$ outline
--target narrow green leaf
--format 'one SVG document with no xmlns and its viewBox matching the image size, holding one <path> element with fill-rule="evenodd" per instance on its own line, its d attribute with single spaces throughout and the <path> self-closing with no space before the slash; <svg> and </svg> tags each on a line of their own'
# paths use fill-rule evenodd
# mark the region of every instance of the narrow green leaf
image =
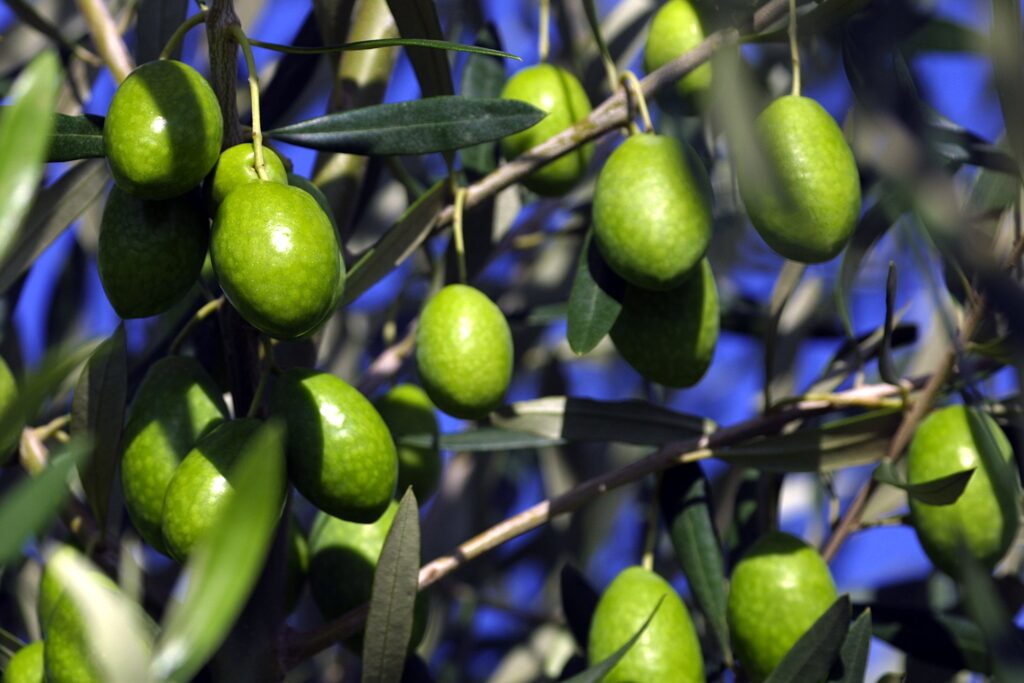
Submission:
<svg viewBox="0 0 1024 683">
<path fill-rule="evenodd" d="M 502 428 L 535 434 L 546 438 L 573 441 L 621 442 L 648 445 L 657 445 L 712 433 L 716 427 L 712 421 L 678 412 L 641 400 L 605 401 L 563 396 L 553 396 L 514 403 L 500 408 L 491 414 L 492 423 Z"/>
<path fill-rule="evenodd" d="M 786 435 L 758 438 L 743 444 L 717 449 L 713 455 L 733 464 L 773 472 L 818 471 L 830 471 L 835 469 L 874 462 L 884 457 L 892 434 L 902 418 L 899 411 L 877 410 L 853 417 L 835 420 L 817 429 L 803 429 Z"/>
<path fill-rule="evenodd" d="M 900 476 L 891 462 L 886 461 L 879 464 L 872 476 L 878 481 L 903 490 L 916 499 L 931 505 L 949 505 L 955 502 L 963 492 L 976 468 L 972 468 L 945 476 L 934 480 L 912 484 L 907 482 Z"/>
<path fill-rule="evenodd" d="M 218 521 L 193 551 L 178 582 L 185 591 L 183 600 L 168 605 L 150 671 L 158 681 L 190 681 L 221 644 L 241 612 L 257 580 L 270 546 L 276 524 L 281 514 L 286 482 L 284 460 L 284 425 L 278 421 L 271 421 L 260 427 L 246 444 L 235 466 L 235 490 Z"/>
<path fill-rule="evenodd" d="M 1014 626 L 1013 617 L 1008 611 L 990 576 L 973 556 L 966 546 L 961 544 L 960 560 L 961 586 L 967 613 L 978 626 L 991 657 L 992 674 L 997 681 L 1024 681 L 1024 642 L 1018 629 Z"/>
<path fill-rule="evenodd" d="M 402 38 L 390 39 L 378 39 L 359 41 L 337 45 L 306 47 L 300 47 L 272 43 L 250 39 L 251 46 L 289 54 L 314 55 L 348 51 L 355 51 L 396 47 L 407 47 L 468 53 L 493 57 L 522 61 L 522 58 L 510 53 L 495 49 L 477 45 L 470 45 L 443 40 Z"/>
<path fill-rule="evenodd" d="M 73 468 L 86 461 L 89 451 L 88 440 L 75 439 L 52 451 L 48 466 L 37 476 L 24 480 L 5 494 L 0 502 L 0 526 L 4 531 L 0 536 L 0 567 L 5 567 L 20 558 L 23 546 L 33 536 L 41 532 L 58 513 L 69 492 L 68 479 Z"/>
<path fill-rule="evenodd" d="M 47 568 L 63 591 L 61 600 L 70 600 L 80 620 L 81 635 L 88 649 L 90 662 L 98 671 L 104 683 L 136 683 L 147 680 L 146 672 L 149 664 L 156 628 L 140 605 L 129 598 L 83 554 L 69 546 L 59 546 L 48 553 Z"/>
<path fill-rule="evenodd" d="M 825 680 L 829 673 L 843 645 L 850 627 L 851 607 L 849 596 L 843 595 L 835 602 L 796 643 L 772 672 L 765 683 L 802 683 Z"/>
<path fill-rule="evenodd" d="M 442 32 L 437 10 L 433 0 L 388 0 L 388 5 L 394 18 L 401 37 L 405 39 L 425 39 L 443 41 L 445 37 Z M 446 54 L 442 51 L 417 47 L 408 49 L 409 59 L 416 74 L 424 98 L 454 94 L 454 86 Z"/>
<path fill-rule="evenodd" d="M 1018 0 L 992 0 L 991 34 L 987 42 L 992 58 L 995 86 L 1006 127 L 1007 139 L 1020 169 L 1024 169 L 1024 37 L 1020 29 L 1020 8 Z"/>
<path fill-rule="evenodd" d="M 966 413 L 973 440 L 977 446 L 977 451 L 983 467 L 991 483 L 995 496 L 1002 510 L 1014 510 L 1014 514 L 1018 514 L 1020 509 L 1021 489 L 1015 460 L 1005 461 L 1000 455 L 1001 451 L 995 440 L 990 428 L 992 423 L 984 418 L 984 414 L 979 409 L 971 407 Z"/>
<path fill-rule="evenodd" d="M 159 58 L 162 49 L 179 25 L 184 22 L 189 4 L 188 0 L 140 0 L 137 10 L 135 52 L 135 63 L 144 64 Z M 172 59 L 180 59 L 181 49 L 180 44 L 171 56 Z"/>
<path fill-rule="evenodd" d="M 591 622 L 600 597 L 598 593 L 590 584 L 577 568 L 570 564 L 565 564 L 560 573 L 560 589 L 562 610 L 564 614 L 569 628 L 580 650 L 586 654 Z"/>
<path fill-rule="evenodd" d="M 778 336 L 778 328 L 786 305 L 802 279 L 806 269 L 806 264 L 786 260 L 773 288 L 769 309 L 769 321 L 765 336 L 765 372 L 764 391 L 765 405 L 770 407 L 772 403 L 771 388 L 775 375 L 776 353 L 776 343 Z"/>
<path fill-rule="evenodd" d="M 614 274 L 601 257 L 593 240 L 593 229 L 587 232 L 580 254 L 568 305 L 567 336 L 570 347 L 578 356 L 592 351 L 611 329 L 621 309 L 621 296 L 624 285 L 621 279 Z"/>
<path fill-rule="evenodd" d="M 900 378 L 893 362 L 891 350 L 891 341 L 896 313 L 895 306 L 895 298 L 897 286 L 897 273 L 895 263 L 890 260 L 887 277 L 885 300 L 885 311 L 882 343 L 879 352 L 879 375 L 884 382 L 899 386 Z"/>
<path fill-rule="evenodd" d="M 473 54 L 467 58 L 463 71 L 460 92 L 464 96 L 482 98 L 499 98 L 506 80 L 504 63 L 495 57 Z M 460 156 L 463 167 L 472 176 L 481 177 L 494 170 L 497 164 L 496 142 L 487 142 L 461 149 Z M 500 40 L 493 25 L 487 25 L 477 34 L 476 45 L 497 49 L 501 47 Z"/>
<path fill-rule="evenodd" d="M 88 158 L 105 157 L 103 138 L 104 117 L 92 115 L 74 116 L 59 114 L 55 114 L 53 133 L 48 149 L 46 161 L 57 162 Z"/>
<path fill-rule="evenodd" d="M 515 431 L 494 427 L 483 427 L 467 431 L 441 435 L 437 442 L 439 448 L 456 452 L 484 452 L 526 450 L 553 446 L 564 445 L 567 440 L 542 436 L 526 432 Z M 434 435 L 425 434 L 405 435 L 398 440 L 401 445 L 419 448 L 431 448 L 434 443 Z"/>
<path fill-rule="evenodd" d="M 664 599 L 664 595 L 658 602 L 649 616 L 634 635 L 624 644 L 610 656 L 580 673 L 568 679 L 565 683 L 600 683 L 641 637 L 659 609 Z"/>
<path fill-rule="evenodd" d="M 689 463 L 668 469 L 664 472 L 659 493 L 660 509 L 674 547 L 676 555 L 694 597 L 709 623 L 727 666 L 731 666 L 732 660 L 727 619 L 727 602 L 725 586 L 725 570 L 721 545 L 717 536 L 710 506 L 710 487 L 699 464 Z"/>
<path fill-rule="evenodd" d="M 602 32 L 600 18 L 598 14 L 596 5 L 594 0 L 583 0 L 583 5 L 590 29 L 601 58 L 605 64 L 614 66 L 615 63 L 612 57 Z"/>
<path fill-rule="evenodd" d="M 981 51 L 985 44 L 985 36 L 967 25 L 933 16 L 907 40 L 903 47 L 908 58 L 920 52 L 974 52 Z"/>
<path fill-rule="evenodd" d="M 47 50 L 34 59 L 17 78 L 9 93 L 13 104 L 6 108 L 0 121 L 0 149 L 4 150 L 0 158 L 0 197 L 4 198 L 0 211 L 0 261 L 8 254 L 34 197 L 43 172 L 43 164 L 52 128 L 54 110 L 61 78 L 60 63 L 55 53 Z"/>
<path fill-rule="evenodd" d="M 91 435 L 93 450 L 87 466 L 80 471 L 84 491 L 101 529 L 105 529 L 112 490 L 120 453 L 120 441 L 127 398 L 127 352 L 123 323 L 111 337 L 100 345 L 87 362 L 80 376 L 74 392 L 72 407 L 71 434 Z"/>
<path fill-rule="evenodd" d="M 967 669 L 985 674 L 992 673 L 987 647 L 977 624 L 963 617 L 919 608 L 871 604 L 873 635 L 912 656 L 937 665 L 955 670 Z"/>
<path fill-rule="evenodd" d="M 4 294 L 30 266 L 41 253 L 87 208 L 100 197 L 109 180 L 109 176 L 104 161 L 94 160 L 77 164 L 41 193 L 25 221 L 12 249 L 0 261 L 0 294 Z"/>
<path fill-rule="evenodd" d="M 399 265 L 415 251 L 431 232 L 447 196 L 445 182 L 439 182 L 414 202 L 380 240 L 362 256 L 349 272 L 342 301 L 342 306 L 356 299 L 373 285 Z"/>
<path fill-rule="evenodd" d="M 385 540 L 374 575 L 370 604 L 364 635 L 362 683 L 397 683 L 401 680 L 413 624 L 414 606 L 417 597 L 420 560 L 420 533 L 418 507 L 411 487 L 404 493 L 394 520 Z"/>
<path fill-rule="evenodd" d="M 835 663 L 828 679 L 828 683 L 863 683 L 865 677 L 871 641 L 872 626 L 871 613 L 869 609 L 863 611 L 850 628 L 845 640 L 840 650 L 838 659 Z"/>
<path fill-rule="evenodd" d="M 439 97 L 370 106 L 348 111 L 334 113 L 267 131 L 268 136 L 296 145 L 331 152 L 367 155 L 411 155 L 454 150 L 501 138 L 530 127 L 544 117 L 544 112 L 524 102 L 497 98 L 473 98 L 458 96 Z"/>
</svg>

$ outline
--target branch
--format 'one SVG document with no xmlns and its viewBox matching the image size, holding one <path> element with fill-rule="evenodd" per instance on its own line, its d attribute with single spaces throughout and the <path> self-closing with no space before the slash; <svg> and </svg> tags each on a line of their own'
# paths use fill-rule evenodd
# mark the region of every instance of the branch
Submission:
<svg viewBox="0 0 1024 683">
<path fill-rule="evenodd" d="M 127 77 L 134 67 L 123 39 L 105 4 L 100 0 L 78 0 L 79 8 L 86 20 L 95 45 L 104 62 L 110 70 L 116 82 L 120 83 Z"/>
<path fill-rule="evenodd" d="M 851 403 L 859 404 L 900 394 L 901 388 L 888 384 L 863 386 L 825 398 L 800 401 L 777 413 L 759 416 L 731 427 L 721 429 L 709 435 L 665 445 L 658 451 L 618 469 L 597 476 L 556 497 L 545 500 L 503 521 L 461 544 L 450 554 L 439 557 L 423 566 L 419 573 L 419 589 L 423 590 L 464 565 L 510 540 L 547 523 L 556 516 L 572 512 L 588 502 L 609 491 L 680 463 L 693 462 L 713 456 L 716 449 L 741 443 L 754 437 L 775 434 L 790 422 L 848 408 Z M 311 632 L 288 634 L 283 649 L 284 669 L 288 670 L 297 663 L 358 632 L 365 620 L 369 605 L 363 605 Z M 917 378 L 910 383 L 915 390 L 925 385 L 926 378 Z"/>
</svg>

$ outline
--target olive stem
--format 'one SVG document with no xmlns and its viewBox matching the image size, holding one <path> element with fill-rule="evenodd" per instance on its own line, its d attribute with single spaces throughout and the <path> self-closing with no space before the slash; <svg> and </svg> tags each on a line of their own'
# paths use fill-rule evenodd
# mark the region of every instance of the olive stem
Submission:
<svg viewBox="0 0 1024 683">
<path fill-rule="evenodd" d="M 260 339 L 262 352 L 263 368 L 261 372 L 259 381 L 252 400 L 246 414 L 246 418 L 253 418 L 257 417 L 262 404 L 269 378 L 275 365 L 273 357 L 273 349 L 269 338 L 261 335 Z"/>
<path fill-rule="evenodd" d="M 797 19 L 796 0 L 789 0 L 789 15 L 788 30 L 792 67 L 792 89 L 791 94 L 794 96 L 800 96 L 801 92 L 800 71 L 800 62 L 797 35 Z"/>
<path fill-rule="evenodd" d="M 234 24 L 230 29 L 230 33 L 242 49 L 247 67 L 251 103 L 252 125 L 252 142 L 255 160 L 254 166 L 259 179 L 265 181 L 270 180 L 266 169 L 263 152 L 261 123 L 260 118 L 259 91 L 258 73 L 250 43 L 240 26 Z"/>
<path fill-rule="evenodd" d="M 463 217 L 466 193 L 466 187 L 458 187 L 455 192 L 455 196 L 454 200 L 455 210 L 453 222 L 453 231 L 457 260 L 459 279 L 460 283 L 466 284 L 467 278 L 465 257 L 465 248 L 463 232 Z"/>
<path fill-rule="evenodd" d="M 538 35 L 538 61 L 545 64 L 548 60 L 550 47 L 549 33 L 550 29 L 550 0 L 540 0 L 540 5 Z"/>
<path fill-rule="evenodd" d="M 100 0 L 78 0 L 79 9 L 84 17 L 88 26 L 97 50 L 117 83 L 122 82 L 128 75 L 134 67 L 123 39 L 118 30 L 114 20 L 105 4 Z"/>
<path fill-rule="evenodd" d="M 203 10 L 186 19 L 175 31 L 168 40 L 160 54 L 159 58 L 162 60 L 170 59 L 171 56 L 181 43 L 188 32 L 193 28 L 200 24 L 205 22 L 207 15 L 207 11 Z"/>
<path fill-rule="evenodd" d="M 621 74 L 620 80 L 626 91 L 628 109 L 631 113 L 630 120 L 631 135 L 636 132 L 636 126 L 633 120 L 636 116 L 633 113 L 634 106 L 638 109 L 644 125 L 642 132 L 646 133 L 655 131 L 654 129 L 649 110 L 639 81 L 635 74 L 631 71 L 627 70 Z"/>
<path fill-rule="evenodd" d="M 224 302 L 224 297 L 222 296 L 208 302 L 201 307 L 196 312 L 174 338 L 169 348 L 169 354 L 175 354 L 179 352 L 182 345 L 195 328 L 204 320 L 221 308 Z"/>
<path fill-rule="evenodd" d="M 659 518 L 658 500 L 662 477 L 659 472 L 655 477 L 650 499 L 647 505 L 647 515 L 643 551 L 641 561 L 641 566 L 648 571 L 653 571 L 658 538 Z"/>
</svg>

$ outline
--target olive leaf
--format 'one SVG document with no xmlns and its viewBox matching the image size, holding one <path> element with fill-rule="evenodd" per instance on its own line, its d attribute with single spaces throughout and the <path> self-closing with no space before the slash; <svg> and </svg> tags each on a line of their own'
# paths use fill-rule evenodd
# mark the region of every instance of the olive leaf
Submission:
<svg viewBox="0 0 1024 683">
<path fill-rule="evenodd" d="M 437 438 L 437 446 L 441 449 L 456 452 L 485 452 L 527 450 L 562 445 L 568 442 L 564 439 L 548 437 L 527 432 L 517 431 L 493 427 L 482 427 L 463 432 L 444 434 Z M 425 433 L 421 434 L 402 435 L 397 441 L 400 445 L 418 448 L 431 448 L 435 442 L 435 435 Z"/>
<path fill-rule="evenodd" d="M 577 355 L 583 355 L 594 349 L 601 340 L 610 332 L 621 309 L 621 299 L 625 284 L 605 263 L 593 240 L 593 229 L 589 229 L 580 253 L 568 305 L 567 338 L 570 346 Z"/>
<path fill-rule="evenodd" d="M 105 153 L 103 138 L 104 118 L 96 115 L 71 116 L 58 113 L 54 115 L 53 134 L 49 145 L 46 161 L 51 162 L 68 161 L 78 159 L 104 157 Z"/>
<path fill-rule="evenodd" d="M 976 623 L 961 616 L 939 612 L 924 608 L 873 603 L 869 606 L 872 614 L 872 632 L 874 636 L 913 656 L 943 667 L 955 670 L 967 669 L 985 674 L 992 673 L 988 650 L 981 631 Z"/>
<path fill-rule="evenodd" d="M 597 683 L 603 680 L 641 637 L 659 610 L 665 598 L 663 595 L 658 601 L 651 613 L 632 637 L 611 655 L 582 672 L 568 679 L 564 683 Z"/>
<path fill-rule="evenodd" d="M 1024 681 L 1024 641 L 995 586 L 989 573 L 974 557 L 965 544 L 961 542 L 958 554 L 960 561 L 961 587 L 967 612 L 979 628 L 990 655 L 992 672 L 995 679 L 1001 681 Z"/>
<path fill-rule="evenodd" d="M 910 484 L 899 475 L 894 464 L 888 461 L 884 461 L 873 471 L 873 478 L 880 482 L 904 490 L 912 497 L 924 503 L 941 506 L 953 504 L 963 492 L 976 469 L 974 467 L 929 481 Z"/>
<path fill-rule="evenodd" d="M 837 599 L 815 622 L 793 646 L 768 677 L 765 683 L 801 683 L 824 680 L 828 675 L 844 643 L 850 627 L 851 607 L 849 596 L 844 595 Z"/>
<path fill-rule="evenodd" d="M 388 0 L 388 5 L 397 25 L 400 36 L 405 39 L 424 39 L 442 41 L 445 37 L 442 31 L 436 6 L 433 0 Z M 441 51 L 418 47 L 408 49 L 409 60 L 412 64 L 424 98 L 429 98 L 455 94 L 454 85 L 446 54 Z"/>
<path fill-rule="evenodd" d="M 867 666 L 871 642 L 871 629 L 872 623 L 870 609 L 865 609 L 854 622 L 848 632 L 828 678 L 828 683 L 863 683 Z"/>
</svg>

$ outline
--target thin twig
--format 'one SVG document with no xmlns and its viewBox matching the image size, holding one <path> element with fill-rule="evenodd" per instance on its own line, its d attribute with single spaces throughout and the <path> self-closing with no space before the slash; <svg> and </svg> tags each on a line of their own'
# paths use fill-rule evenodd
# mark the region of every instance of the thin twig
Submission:
<svg viewBox="0 0 1024 683">
<path fill-rule="evenodd" d="M 115 80 L 119 83 L 125 79 L 132 70 L 134 66 L 123 39 L 117 28 L 116 24 L 102 0 L 77 0 L 80 10 L 86 20 L 95 45 L 104 62 L 110 70 Z"/>
</svg>

